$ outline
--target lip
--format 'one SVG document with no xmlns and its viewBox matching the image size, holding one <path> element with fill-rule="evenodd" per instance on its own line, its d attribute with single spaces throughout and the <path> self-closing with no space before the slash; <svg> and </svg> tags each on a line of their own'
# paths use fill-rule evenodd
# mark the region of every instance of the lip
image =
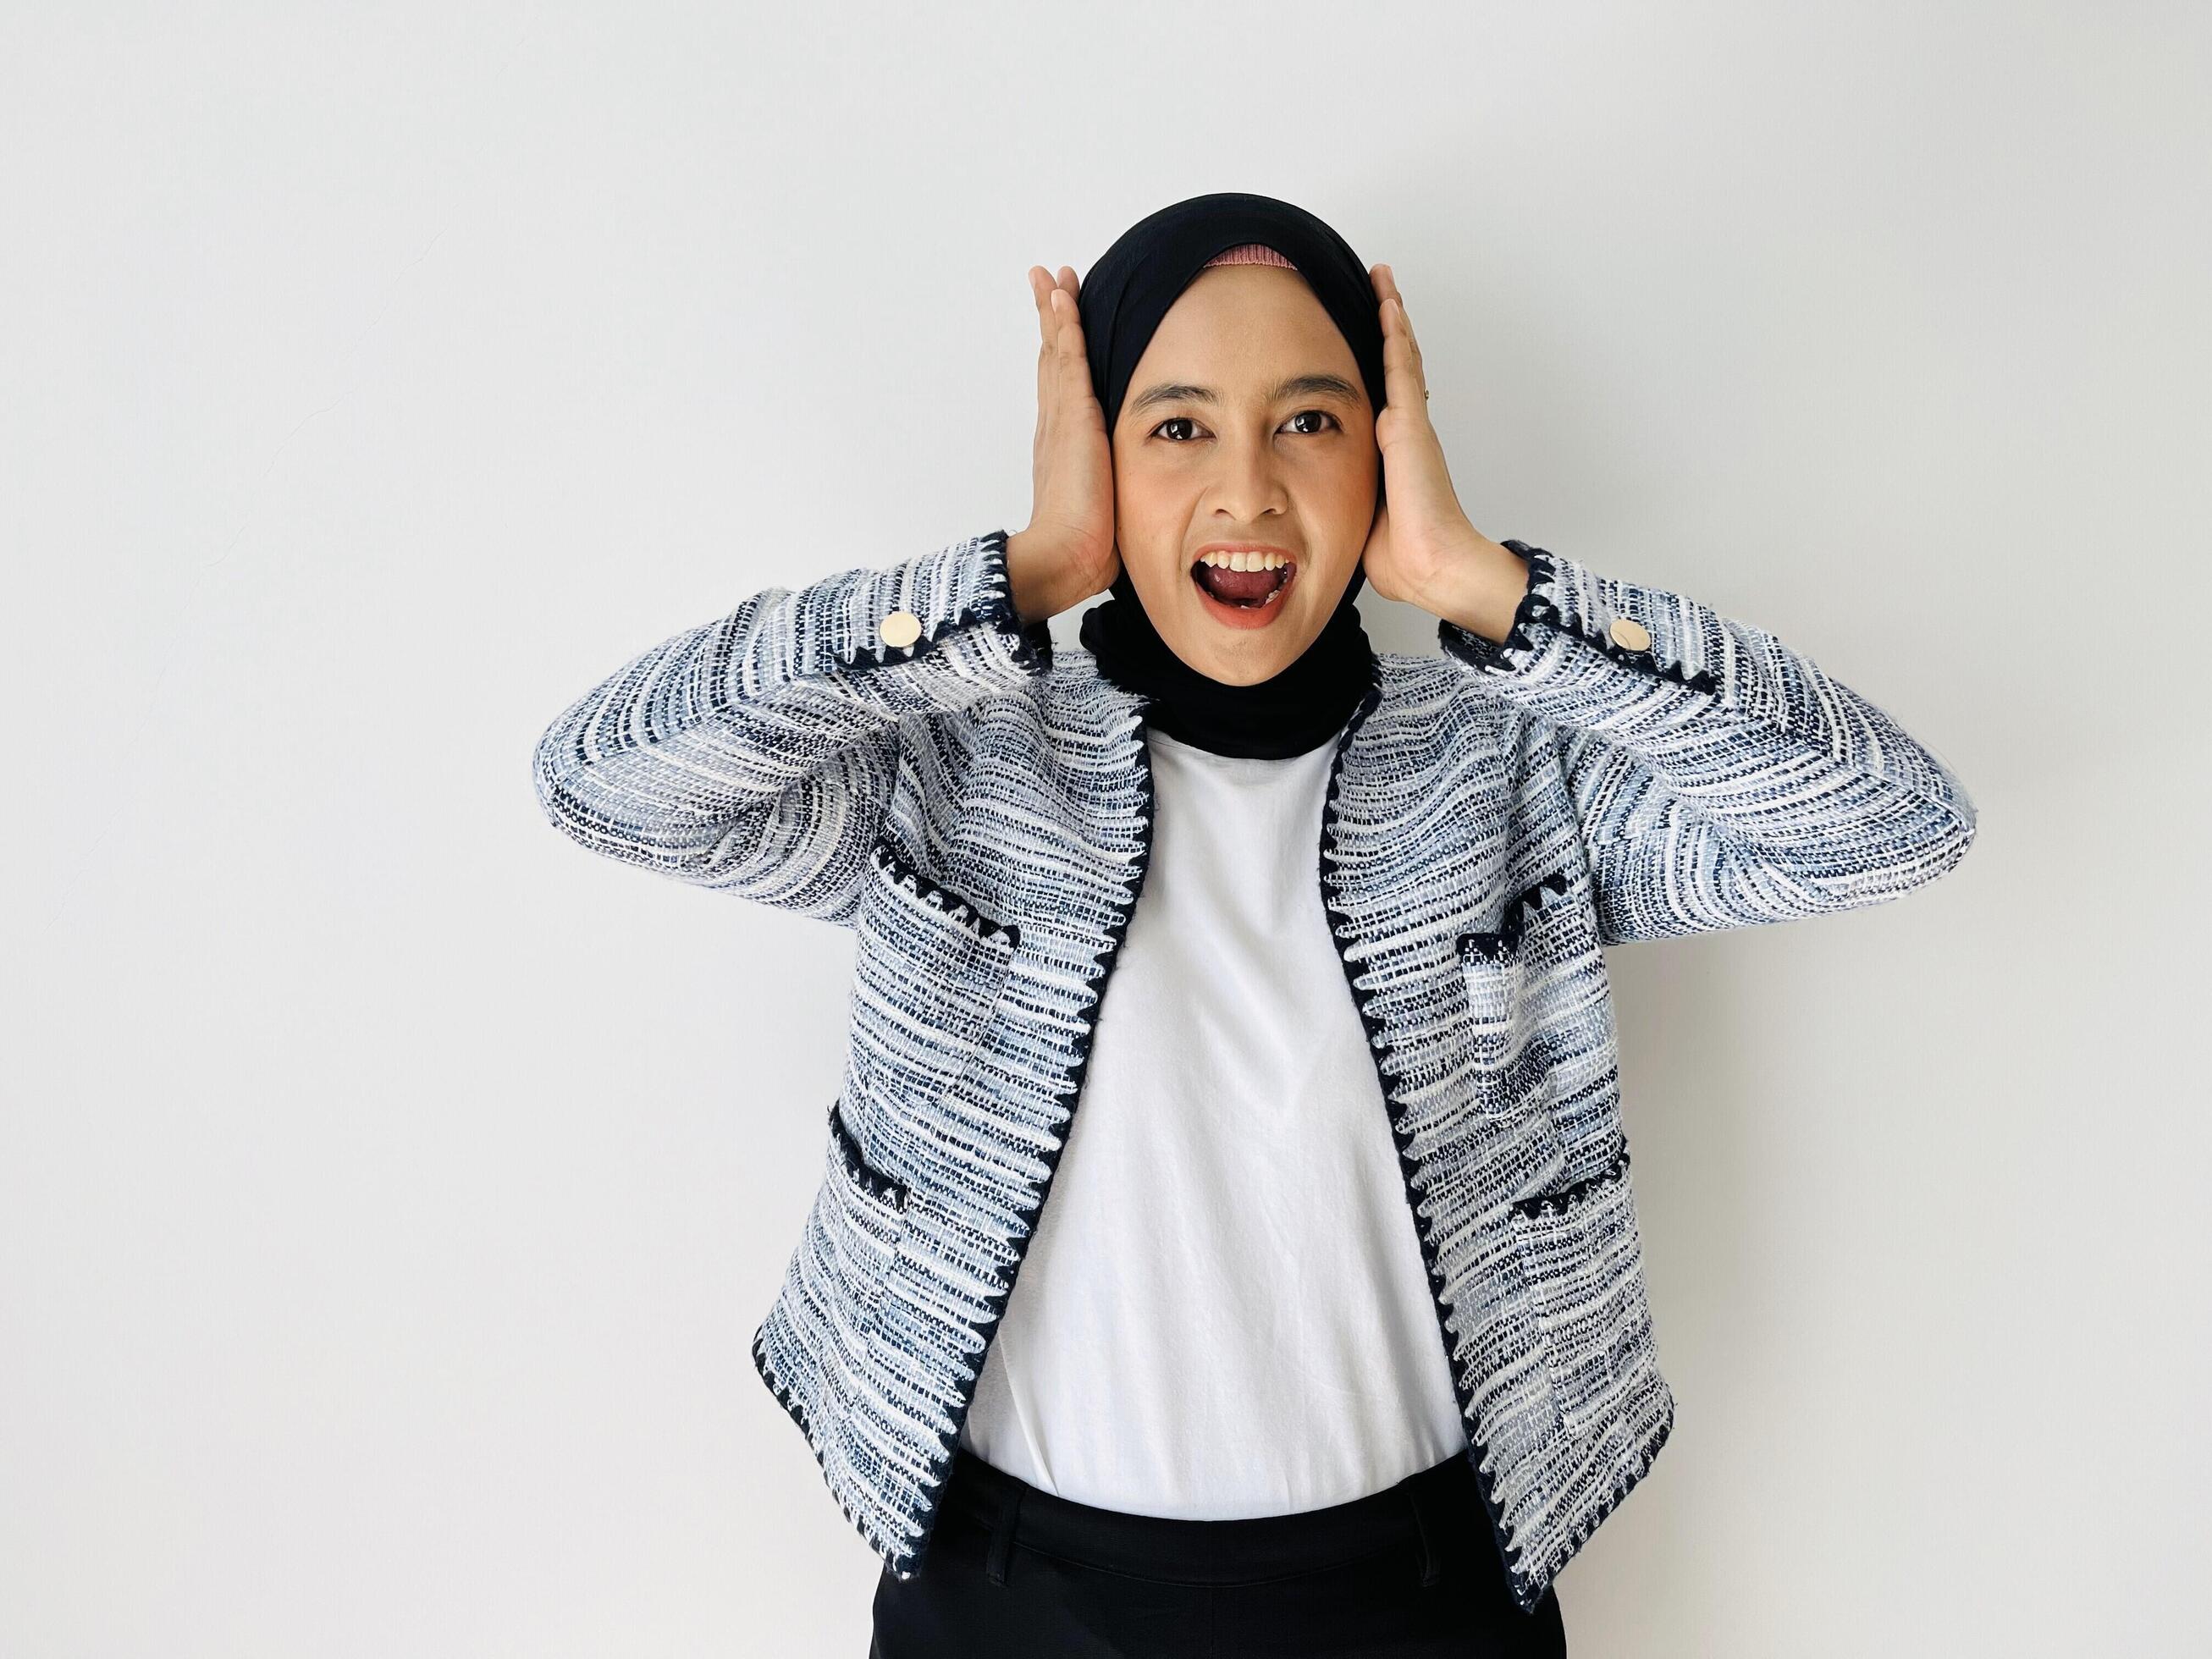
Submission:
<svg viewBox="0 0 2212 1659">
<path fill-rule="evenodd" d="M 1207 613 L 1224 626 L 1243 630 L 1266 628 L 1284 612 L 1287 598 L 1299 577 L 1300 567 L 1297 556 L 1278 544 L 1237 540 L 1212 541 L 1194 550 L 1189 559 L 1192 567 L 1207 552 L 1264 552 L 1278 554 L 1285 558 L 1288 574 L 1266 605 L 1255 608 L 1230 605 L 1213 598 L 1202 583 L 1187 571 L 1188 577 Z"/>
</svg>

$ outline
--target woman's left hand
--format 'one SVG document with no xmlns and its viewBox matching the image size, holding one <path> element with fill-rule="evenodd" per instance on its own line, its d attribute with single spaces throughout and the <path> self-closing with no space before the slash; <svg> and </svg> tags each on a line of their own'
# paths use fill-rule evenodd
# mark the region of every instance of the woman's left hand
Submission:
<svg viewBox="0 0 2212 1659">
<path fill-rule="evenodd" d="M 1367 583 L 1384 598 L 1408 602 L 1455 620 L 1496 612 L 1500 603 L 1507 623 L 1526 583 L 1526 566 L 1519 557 L 1474 529 L 1458 501 L 1440 441 L 1430 421 L 1420 352 L 1389 265 L 1378 264 L 1370 270 L 1384 336 L 1386 406 L 1376 417 L 1376 435 L 1382 455 L 1386 492 L 1361 556 Z"/>
</svg>

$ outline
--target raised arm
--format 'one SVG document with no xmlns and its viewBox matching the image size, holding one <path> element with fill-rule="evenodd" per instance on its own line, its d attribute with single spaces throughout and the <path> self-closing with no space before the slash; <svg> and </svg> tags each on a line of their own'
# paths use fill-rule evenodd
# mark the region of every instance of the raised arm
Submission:
<svg viewBox="0 0 2212 1659">
<path fill-rule="evenodd" d="M 1363 556 L 1371 586 L 1435 613 L 1443 653 L 1466 667 L 1473 686 L 1526 713 L 1516 755 L 1554 749 L 1593 872 L 1601 933 L 1608 943 L 1780 921 L 1882 902 L 1942 875 L 1965 855 L 1977 827 L 1973 805 L 1955 776 L 1885 713 L 1772 636 L 1682 595 L 1601 575 L 1573 560 L 1516 541 L 1495 543 L 1474 528 L 1460 506 L 1432 424 L 1420 355 L 1389 266 L 1371 270 L 1383 330 L 1389 404 L 1376 422 L 1389 489 Z"/>
<path fill-rule="evenodd" d="M 717 621 L 681 634 L 644 653 L 570 706 L 538 740 L 533 769 L 537 794 L 551 823 L 591 850 L 699 885 L 849 925 L 866 878 L 866 853 L 878 834 L 897 778 L 901 722 L 957 710 L 993 695 L 1028 691 L 1053 663 L 1048 617 L 1109 587 L 1117 570 L 1110 453 L 1090 377 L 1071 267 L 1055 275 L 1039 266 L 1028 272 L 1039 331 L 1033 517 L 1024 532 L 972 537 L 888 568 L 842 569 L 800 589 L 764 589 Z"/>
<path fill-rule="evenodd" d="M 1442 649 L 1478 678 L 1480 691 L 1507 700 L 1542 723 L 1538 740 L 1555 745 L 1594 875 L 1601 935 L 1608 943 L 1777 921 L 1884 902 L 1936 878 L 1963 859 L 1976 830 L 1975 808 L 1958 778 L 1886 713 L 1771 635 L 1681 595 L 1598 574 L 1575 561 L 1516 540 L 1500 544 L 1523 562 L 1527 578 L 1502 641 L 1445 617 L 1437 624 Z"/>
<path fill-rule="evenodd" d="M 696 884 L 834 921 L 850 923 L 896 774 L 899 723 L 907 717 L 957 710 L 983 697 L 1021 690 L 1051 665 L 1052 641 L 1044 621 L 1024 623 L 1012 600 L 1005 532 L 994 530 L 882 568 L 842 569 L 796 591 L 775 586 L 750 596 L 720 620 L 684 632 L 642 653 L 571 705 L 545 731 L 534 749 L 534 787 L 550 822 L 590 850 Z"/>
</svg>

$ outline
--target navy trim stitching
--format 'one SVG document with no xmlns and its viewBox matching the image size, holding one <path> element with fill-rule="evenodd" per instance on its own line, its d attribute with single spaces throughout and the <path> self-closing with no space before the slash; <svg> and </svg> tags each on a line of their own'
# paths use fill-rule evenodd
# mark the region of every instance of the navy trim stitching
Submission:
<svg viewBox="0 0 2212 1659">
<path fill-rule="evenodd" d="M 992 1299 L 986 1320 L 975 1329 L 985 1354 L 1011 1299 L 1013 1285 L 1036 1235 L 1034 1219 L 1048 1200 L 1068 1138 L 1089 1065 L 1107 977 L 1123 944 L 1150 868 L 1156 806 L 1147 734 L 1150 699 L 1140 700 L 1132 735 L 1139 771 L 1135 805 L 1139 835 L 1128 900 L 1108 930 L 1105 941 L 1093 958 L 1100 988 L 1074 1038 L 1074 1056 L 1068 1087 L 1054 1097 L 1068 1106 L 1060 1145 L 1043 1156 L 1047 1171 L 1036 1204 L 1027 1213 L 1031 1224 L 1018 1240 L 1016 1258 L 1008 1268 L 1006 1292 Z M 966 1389 L 952 1412 L 950 1428 L 928 1467 L 931 1479 L 916 1543 L 888 1562 L 885 1570 L 902 1583 L 917 1577 L 927 1558 L 943 1507 L 951 1464 L 983 1369 L 979 1358 Z"/>
<path fill-rule="evenodd" d="M 1605 1168 L 1555 1191 L 1539 1194 L 1514 1200 L 1512 1208 L 1520 1214 L 1533 1218 L 1566 1213 L 1601 1188 L 1620 1182 L 1630 1165 L 1630 1153 L 1625 1133 L 1620 1139 L 1618 1152 Z"/>
<path fill-rule="evenodd" d="M 888 1175 L 870 1162 L 843 1117 L 837 1102 L 833 1101 L 829 1115 L 830 1128 L 847 1175 L 866 1195 L 903 1211 L 908 1191 L 907 1185 Z"/>
<path fill-rule="evenodd" d="M 853 1504 L 838 1492 L 836 1480 L 832 1480 L 821 1440 L 800 1400 L 778 1380 L 768 1358 L 765 1345 L 766 1320 L 757 1328 L 750 1347 L 755 1368 L 775 1398 L 798 1426 L 820 1470 L 822 1476 L 852 1528 L 873 1544 L 893 1547 Z"/>
<path fill-rule="evenodd" d="M 1668 1408 L 1634 1460 L 1617 1478 L 1612 1492 L 1577 1526 L 1542 1565 L 1543 1578 L 1548 1584 L 1563 1567 L 1588 1541 L 1599 1526 L 1614 1511 L 1645 1475 L 1670 1435 L 1676 1412 L 1670 1395 Z"/>
<path fill-rule="evenodd" d="M 1320 840 L 1321 892 L 1334 946 L 1364 1030 L 1384 1099 L 1388 1121 L 1397 1153 L 1402 1184 L 1431 1292 L 1440 1335 L 1468 1446 L 1468 1451 L 1489 1524 L 1489 1532 L 1516 1602 L 1524 1613 L 1533 1612 L 1543 1600 L 1543 1589 L 1515 1559 L 1520 1547 L 1507 1542 L 1507 1528 L 1492 1474 L 1485 1468 L 1491 1455 L 1477 1435 L 1475 1407 L 1447 1322 L 1453 1310 L 1443 1293 L 1443 1274 L 1434 1240 L 1422 1219 L 1413 1182 L 1418 1164 L 1410 1152 L 1411 1138 L 1402 1123 L 1403 1109 L 1383 1068 L 1383 1023 L 1372 1010 L 1344 945 L 1351 918 L 1332 902 L 1330 854 L 1336 840 L 1343 758 L 1358 732 L 1382 696 L 1380 661 L 1370 666 L 1372 683 L 1339 736 L 1329 770 Z"/>
<path fill-rule="evenodd" d="M 1570 884 L 1570 878 L 1563 869 L 1553 872 L 1508 899 L 1498 929 L 1469 931 L 1460 935 L 1455 945 L 1463 961 L 1468 955 L 1478 955 L 1496 961 L 1518 950 L 1528 916 L 1542 909 L 1544 893 L 1563 896 Z"/>
<path fill-rule="evenodd" d="M 982 939 L 1018 949 L 1019 933 L 1018 925 L 996 921 L 965 898 L 939 884 L 881 838 L 870 848 L 869 857 L 873 866 L 902 889 Z"/>
<path fill-rule="evenodd" d="M 842 666 L 859 672 L 911 661 L 933 651 L 947 637 L 982 623 L 1007 636 L 1008 647 L 1017 665 L 1035 673 L 1049 670 L 1054 659 L 1048 620 L 1024 623 L 1013 602 L 1006 560 L 1007 532 L 1000 528 L 977 538 L 981 567 L 978 589 L 966 608 L 939 621 L 933 629 L 905 647 L 893 647 L 878 642 L 874 646 L 857 645 L 836 657 Z"/>
<path fill-rule="evenodd" d="M 754 1367 L 777 1402 L 797 1425 L 815 1461 L 826 1486 L 850 1526 L 874 1547 L 894 1549 L 896 1546 L 871 1524 L 870 1518 L 841 1493 L 827 1464 L 823 1437 L 805 1411 L 803 1401 L 778 1378 L 768 1357 L 765 1340 L 768 1320 L 764 1318 L 757 1327 L 749 1346 Z M 903 1214 L 907 1188 L 872 1168 L 866 1160 L 833 1102 L 830 1113 L 830 1128 L 847 1171 L 865 1185 L 870 1178 L 896 1190 L 897 1206 Z M 875 1315 L 872 1305 L 863 1331 L 872 1332 Z"/>
<path fill-rule="evenodd" d="M 1554 583 L 1558 568 L 1547 550 L 1510 538 L 1499 544 L 1525 558 L 1529 567 L 1529 582 L 1519 599 L 1505 640 L 1496 642 L 1444 618 L 1439 624 L 1439 645 L 1453 656 L 1492 674 L 1512 672 L 1510 652 L 1534 649 L 1533 623 L 1542 623 L 1584 643 L 1617 664 L 1650 678 L 1717 697 L 1720 681 L 1709 669 L 1688 674 L 1679 663 L 1660 664 L 1654 646 L 1631 651 L 1604 633 L 1593 634 L 1571 626 L 1544 589 Z"/>
<path fill-rule="evenodd" d="M 1668 1408 L 1633 1461 L 1619 1474 L 1610 1495 L 1580 1522 L 1543 1564 L 1543 1577 L 1548 1583 L 1644 1477 L 1672 1432 L 1676 1413 L 1670 1390 Z M 1628 1168 L 1629 1154 L 1625 1132 L 1620 1139 L 1620 1152 L 1607 1169 L 1552 1194 L 1541 1194 L 1514 1202 L 1514 1210 L 1531 1218 L 1564 1212 L 1604 1183 L 1618 1179 Z"/>
</svg>

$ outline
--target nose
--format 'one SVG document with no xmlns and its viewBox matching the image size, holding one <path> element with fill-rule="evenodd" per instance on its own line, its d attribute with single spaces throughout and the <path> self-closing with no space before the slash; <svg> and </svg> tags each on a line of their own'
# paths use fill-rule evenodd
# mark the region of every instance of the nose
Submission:
<svg viewBox="0 0 2212 1659">
<path fill-rule="evenodd" d="M 1268 434 L 1242 431 L 1224 437 L 1216 447 L 1218 471 L 1211 492 L 1213 514 L 1217 519 L 1255 525 L 1265 516 L 1281 516 L 1287 507 L 1287 498 L 1276 454 Z"/>
</svg>

